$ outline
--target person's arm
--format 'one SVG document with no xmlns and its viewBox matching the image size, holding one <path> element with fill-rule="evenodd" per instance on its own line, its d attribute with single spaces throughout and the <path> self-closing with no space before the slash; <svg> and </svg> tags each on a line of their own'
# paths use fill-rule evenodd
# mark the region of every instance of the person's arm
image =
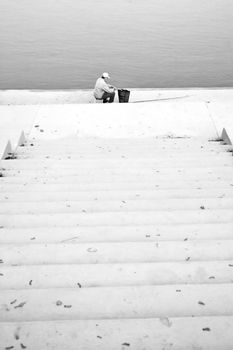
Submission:
<svg viewBox="0 0 233 350">
<path fill-rule="evenodd" d="M 109 86 L 105 81 L 103 81 L 102 88 L 105 92 L 112 93 L 114 90 L 114 86 L 113 88 L 110 84 Z"/>
<path fill-rule="evenodd" d="M 117 90 L 117 87 L 110 85 L 109 86 L 109 87 L 115 90 Z"/>
</svg>

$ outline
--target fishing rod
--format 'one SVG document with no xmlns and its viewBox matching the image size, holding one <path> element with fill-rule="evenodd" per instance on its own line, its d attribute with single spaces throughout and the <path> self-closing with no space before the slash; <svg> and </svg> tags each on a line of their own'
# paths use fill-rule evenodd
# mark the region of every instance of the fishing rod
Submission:
<svg viewBox="0 0 233 350">
<path fill-rule="evenodd" d="M 130 103 L 134 103 L 149 102 L 154 102 L 167 100 L 171 100 L 185 98 L 190 97 L 190 95 L 186 95 L 184 96 L 173 97 L 167 98 L 162 98 L 158 99 L 146 100 L 134 101 Z"/>
</svg>

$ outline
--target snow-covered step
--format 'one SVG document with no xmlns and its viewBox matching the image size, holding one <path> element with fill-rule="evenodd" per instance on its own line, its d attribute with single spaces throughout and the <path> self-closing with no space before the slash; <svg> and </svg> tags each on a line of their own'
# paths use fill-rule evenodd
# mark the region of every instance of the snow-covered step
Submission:
<svg viewBox="0 0 233 350">
<path fill-rule="evenodd" d="M 134 150 L 134 152 L 116 152 L 109 150 L 105 152 L 98 153 L 76 152 L 68 152 L 64 150 L 61 152 L 49 152 L 25 153 L 17 153 L 17 161 L 30 159 L 32 160 L 39 159 L 42 161 L 48 159 L 52 160 L 56 160 L 60 159 L 65 160 L 78 161 L 84 159 L 84 157 L 88 159 L 105 160 L 119 160 L 123 159 L 134 160 L 140 158 L 140 154 L 143 155 L 144 160 L 151 159 L 153 154 L 153 159 L 159 162 L 163 161 L 163 155 L 169 160 L 174 161 L 181 159 L 184 161 L 194 160 L 198 157 L 203 160 L 208 158 L 213 160 L 214 158 L 217 160 L 225 160 L 232 156 L 232 153 L 230 149 L 222 152 L 217 151 L 199 152 L 178 152 L 176 153 L 171 151 L 169 155 L 166 154 L 167 152 L 156 151 L 148 149 L 143 152 L 139 150 Z"/>
<path fill-rule="evenodd" d="M 151 167 L 143 168 L 142 167 L 134 168 L 125 167 L 123 168 L 117 168 L 113 169 L 109 168 L 91 168 L 87 169 L 83 168 L 74 169 L 66 168 L 59 168 L 59 173 L 56 168 L 49 168 L 41 169 L 41 175 L 46 176 L 57 176 L 61 177 L 70 176 L 86 176 L 90 175 L 92 176 L 97 175 L 108 176 L 116 175 L 123 176 L 127 176 L 131 175 L 134 176 L 139 174 L 144 176 L 152 174 L 160 179 L 162 179 L 164 176 L 169 177 L 179 177 L 186 176 L 190 178 L 214 176 L 232 176 L 233 170 L 231 167 L 217 167 L 211 168 L 188 167 L 184 168 L 180 167 L 166 168 Z M 36 177 L 35 169 L 15 169 L 12 165 L 12 168 L 5 168 L 2 171 L 3 176 L 6 177 L 18 176 L 23 177 L 23 176 Z"/>
<path fill-rule="evenodd" d="M 30 155 L 26 154 L 18 153 L 17 158 L 18 160 L 29 159 L 41 159 L 39 160 L 48 159 L 52 160 L 57 159 L 62 159 L 64 160 L 69 159 L 72 161 L 77 161 L 83 158 L 84 156 L 88 159 L 103 160 L 103 159 L 112 160 L 118 160 L 124 158 L 131 160 L 140 158 L 140 150 L 135 150 L 132 152 L 114 152 L 110 150 L 105 153 L 98 153 L 96 154 L 83 152 L 71 153 L 66 152 L 64 153 L 55 152 L 57 153 L 43 152 L 39 153 Z M 209 152 L 183 153 L 174 153 L 172 152 L 168 155 L 166 155 L 167 160 L 176 161 L 180 159 L 184 161 L 195 161 L 198 156 L 201 159 L 207 159 L 226 160 L 232 155 L 227 152 Z M 153 159 L 155 159 L 159 162 L 164 162 L 163 152 L 155 152 L 149 149 L 141 153 L 144 159 L 151 159 L 153 153 Z"/>
<path fill-rule="evenodd" d="M 233 260 L 233 240 L 226 240 L 175 241 L 139 242 L 100 242 L 76 243 L 70 244 L 66 242 L 58 244 L 51 243 L 37 244 L 30 243 L 28 244 L 2 244 L 0 248 L 0 260 L 3 265 L 20 265 L 79 264 L 133 263 L 142 262 L 156 262 L 183 261 L 188 263 L 192 261 L 229 260 Z"/>
<path fill-rule="evenodd" d="M 69 137 L 48 139 L 31 138 L 27 140 L 26 144 L 27 148 L 21 147 L 21 151 L 26 151 L 31 152 L 35 149 L 46 151 L 47 150 L 64 150 L 65 147 L 69 151 L 75 149 L 85 151 L 103 151 L 108 149 L 119 150 L 123 149 L 132 150 L 136 148 L 145 149 L 143 148 L 159 149 L 163 150 L 165 148 L 185 151 L 190 149 L 195 150 L 216 150 L 227 149 L 231 147 L 230 145 L 225 145 L 224 141 L 216 141 L 191 137 L 183 138 L 153 137 L 114 138 L 85 137 L 81 138 L 76 136 L 69 135 Z"/>
<path fill-rule="evenodd" d="M 171 261 L 167 262 L 145 263 L 98 264 L 76 264 L 58 265 L 4 266 L 0 267 L 0 289 L 23 289 L 68 288 L 85 288 L 131 286 L 154 285 L 193 284 L 218 284 L 227 283 L 231 284 L 233 279 L 233 258 L 232 260 L 216 261 L 199 261 L 181 262 Z"/>
<path fill-rule="evenodd" d="M 89 212 L 87 213 L 105 212 L 112 211 L 110 212 L 149 211 L 174 210 L 174 211 L 181 210 L 195 210 L 200 209 L 204 210 L 213 209 L 233 209 L 233 196 L 230 198 L 195 198 L 169 199 L 149 200 L 137 199 L 124 201 L 126 200 L 104 200 L 80 201 L 50 202 L 7 202 L 1 203 L 0 210 L 0 214 L 46 214 L 69 213 L 78 213 Z"/>
<path fill-rule="evenodd" d="M 169 210 L 157 211 L 143 211 L 139 213 L 138 211 L 120 212 L 113 212 L 111 211 L 91 213 L 85 211 L 81 213 L 70 213 L 48 214 L 9 214 L 8 216 L 0 214 L 0 220 L 1 226 L 8 227 L 16 227 L 20 228 L 27 227 L 70 227 L 74 226 L 78 227 L 83 225 L 86 226 L 103 226 L 140 225 L 173 224 L 189 224 L 193 223 L 197 224 L 210 223 L 227 223 L 233 221 L 233 209 L 218 209 L 208 210 L 201 208 L 197 210 L 179 210 L 173 211 Z"/>
<path fill-rule="evenodd" d="M 85 349 L 106 350 L 124 350 L 129 349 L 140 350 L 144 349 L 148 350 L 163 349 L 184 350 L 191 349 L 222 350 L 231 349 L 233 341 L 233 316 L 193 316 L 189 317 L 174 317 L 170 318 L 166 317 L 141 319 L 113 319 L 75 320 L 36 322 L 0 322 L 0 346 L 4 349 L 13 349 L 18 347 L 37 350 L 52 350 L 57 349 L 62 350 L 66 350 L 69 344 L 69 350 Z"/>
<path fill-rule="evenodd" d="M 232 316 L 233 310 L 233 284 L 206 284 L 192 285 L 176 284 L 178 285 L 152 286 L 134 286 L 114 287 L 78 288 L 64 289 L 60 288 L 54 289 L 45 289 L 1 290 L 0 299 L 1 310 L 0 317 L 0 322 L 13 322 L 62 320 L 105 319 L 153 318 L 162 317 L 219 316 Z"/>
<path fill-rule="evenodd" d="M 120 137 L 90 137 L 80 137 L 76 135 L 70 134 L 69 137 L 62 137 L 54 138 L 48 137 L 43 139 L 35 136 L 31 137 L 27 140 L 26 144 L 29 145 L 33 142 L 36 145 L 47 147 L 51 147 L 55 145 L 59 147 L 63 147 L 64 145 L 69 146 L 77 144 L 84 147 L 95 147 L 99 146 L 103 147 L 108 146 L 115 147 L 134 146 L 155 145 L 158 147 L 162 147 L 164 145 L 172 147 L 198 147 L 203 146 L 220 147 L 224 146 L 224 142 L 219 138 L 209 138 L 211 139 L 197 137 L 193 136 L 181 137 L 170 137 L 170 135 L 145 137 L 121 137 L 118 135 Z"/>
<path fill-rule="evenodd" d="M 178 188 L 163 189 L 156 187 L 156 189 L 141 190 L 139 189 L 131 190 L 127 189 L 123 190 L 97 190 L 75 191 L 74 189 L 67 192 L 64 188 L 59 187 L 59 191 L 51 191 L 50 186 L 47 187 L 48 191 L 41 191 L 31 192 L 20 186 L 13 191 L 4 191 L 0 192 L 0 200 L 3 203 L 10 201 L 11 202 L 34 202 L 32 201 L 45 202 L 56 201 L 57 203 L 61 202 L 74 201 L 121 200 L 125 201 L 138 199 L 145 200 L 167 199 L 171 198 L 175 199 L 192 198 L 217 198 L 231 198 L 233 195 L 233 182 L 231 186 L 228 185 L 222 188 L 210 188 L 204 189 L 199 187 L 195 188 Z"/>
<path fill-rule="evenodd" d="M 71 167 L 80 165 L 85 166 L 103 166 L 112 167 L 121 165 L 122 166 L 126 165 L 131 164 L 135 166 L 141 165 L 146 166 L 153 166 L 157 165 L 175 167 L 182 166 L 182 164 L 188 165 L 210 166 L 214 165 L 219 166 L 222 164 L 233 164 L 233 159 L 231 154 L 226 153 L 217 155 L 210 157 L 206 155 L 204 157 L 197 155 L 192 157 L 192 155 L 188 155 L 184 157 L 178 155 L 174 157 L 167 155 L 166 158 L 164 154 L 164 156 L 157 157 L 147 153 L 148 157 L 146 157 L 143 152 L 142 154 L 135 154 L 135 158 L 128 157 L 124 154 L 117 158 L 109 156 L 109 158 L 103 157 L 98 158 L 94 155 L 91 157 L 86 157 L 85 153 L 82 157 L 76 159 L 64 157 L 58 155 L 56 159 L 51 158 L 46 156 L 43 158 L 38 158 L 40 160 L 39 164 L 37 158 L 20 159 L 20 158 L 14 160 L 14 164 L 18 163 L 17 164 L 23 167 L 24 165 L 28 164 L 32 167 L 46 164 L 52 166 L 56 164 L 58 165 Z M 12 163 L 11 159 L 7 160 L 3 160 L 3 164 Z M 30 159 L 30 163 L 27 161 Z"/>
<path fill-rule="evenodd" d="M 186 174 L 178 173 L 170 176 L 158 173 L 144 174 L 140 174 L 139 172 L 134 174 L 111 174 L 107 174 L 107 175 L 99 173 L 95 174 L 84 174 L 68 175 L 60 176 L 59 173 L 53 175 L 49 174 L 42 174 L 39 176 L 35 174 L 30 176 L 21 174 L 17 176 L 4 176 L 1 180 L 1 185 L 6 184 L 19 184 L 27 182 L 34 183 L 42 183 L 45 181 L 49 184 L 65 184 L 73 182 L 74 183 L 88 183 L 90 182 L 103 183 L 104 179 L 107 182 L 122 182 L 123 177 L 125 182 L 144 182 L 149 183 L 158 182 L 158 181 L 162 184 L 166 184 L 172 178 L 174 182 L 201 181 L 218 181 L 218 180 L 231 182 L 233 177 L 233 172 L 224 174 L 224 171 L 221 175 L 216 173 L 199 175 L 194 173 L 189 176 Z"/>
<path fill-rule="evenodd" d="M 118 168 L 119 166 L 126 167 L 130 165 L 134 168 L 139 166 L 148 167 L 155 167 L 166 168 L 195 166 L 200 167 L 206 167 L 233 166 L 233 157 L 229 154 L 225 154 L 224 156 L 214 157 L 192 157 L 183 157 L 171 158 L 166 156 L 159 158 L 151 156 L 145 159 L 144 154 L 139 155 L 139 153 L 135 159 L 123 155 L 119 158 L 115 159 L 111 157 L 109 159 L 103 158 L 97 159 L 94 154 L 91 158 L 86 158 L 84 154 L 82 158 L 77 159 L 58 157 L 57 159 L 47 158 L 40 158 L 40 162 L 36 159 L 30 159 L 2 160 L 3 167 L 12 165 L 19 166 L 21 170 L 25 168 L 34 169 L 41 169 L 46 166 L 49 167 L 62 167 L 73 168 L 86 167 L 91 168 L 95 167 L 100 168 Z"/>
<path fill-rule="evenodd" d="M 39 182 L 31 183 L 30 178 L 28 181 L 16 183 L 1 183 L 0 190 L 2 193 L 11 192 L 15 193 L 20 191 L 25 192 L 59 192 L 66 191 L 64 192 L 75 191 L 73 192 L 82 191 L 125 191 L 130 190 L 137 191 L 141 191 L 161 189 L 198 189 L 210 189 L 233 188 L 233 180 L 222 180 L 220 179 L 211 181 L 201 180 L 194 180 L 180 181 L 182 180 L 161 182 L 160 181 L 142 182 L 133 181 L 123 182 L 112 182 L 109 178 L 109 181 L 93 183 L 94 182 L 72 183 L 65 183 L 58 184 L 48 181 L 47 183 L 46 178 L 42 184 L 39 178 L 38 181 Z"/>
<path fill-rule="evenodd" d="M 146 139 L 142 141 L 137 140 L 135 141 L 131 140 L 127 142 L 120 141 L 114 144 L 112 139 L 108 139 L 102 144 L 99 140 L 95 140 L 89 143 L 87 138 L 82 140 L 77 138 L 72 140 L 66 138 L 63 142 L 58 140 L 48 141 L 29 140 L 25 145 L 27 147 L 21 147 L 17 150 L 19 154 L 28 154 L 32 155 L 37 154 L 46 154 L 47 152 L 51 154 L 58 154 L 58 152 L 65 155 L 70 154 L 79 154 L 83 153 L 90 154 L 96 153 L 97 154 L 102 154 L 111 152 L 116 153 L 125 152 L 130 154 L 138 150 L 142 151 L 149 150 L 155 152 L 163 152 L 166 150 L 174 150 L 178 153 L 182 154 L 200 152 L 200 153 L 213 152 L 219 153 L 226 152 L 232 149 L 232 145 L 226 145 L 216 142 L 194 142 L 189 139 L 189 143 L 172 142 L 156 141 L 152 140 L 151 142 Z"/>
<path fill-rule="evenodd" d="M 51 228 L 47 227 L 11 228 L 6 228 L 0 225 L 0 243 L 12 244 L 14 245 L 30 243 L 36 244 L 41 243 L 78 243 L 109 242 L 157 242 L 164 241 L 217 240 L 233 240 L 233 222 L 225 223 L 221 222 L 219 223 L 191 224 L 166 224 L 146 225 L 110 226 L 93 226 L 71 227 L 55 227 Z"/>
</svg>

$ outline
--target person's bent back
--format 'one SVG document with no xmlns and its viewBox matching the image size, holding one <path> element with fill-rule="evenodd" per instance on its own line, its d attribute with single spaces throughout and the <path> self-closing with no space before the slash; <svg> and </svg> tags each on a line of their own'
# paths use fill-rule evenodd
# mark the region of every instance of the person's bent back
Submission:
<svg viewBox="0 0 233 350">
<path fill-rule="evenodd" d="M 97 79 L 94 90 L 94 97 L 98 100 L 103 100 L 103 103 L 111 103 L 114 101 L 115 93 L 116 88 L 108 84 L 107 85 L 107 80 L 111 78 L 107 72 L 103 73 L 101 77 Z"/>
</svg>

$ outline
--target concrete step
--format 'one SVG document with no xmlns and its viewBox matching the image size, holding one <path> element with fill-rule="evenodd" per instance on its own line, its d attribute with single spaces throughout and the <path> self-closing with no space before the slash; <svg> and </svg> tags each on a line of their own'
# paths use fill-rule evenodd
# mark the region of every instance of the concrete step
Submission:
<svg viewBox="0 0 233 350">
<path fill-rule="evenodd" d="M 155 137 L 147 138 L 149 137 L 111 138 L 104 137 L 100 138 L 96 137 L 95 138 L 87 137 L 74 137 L 70 134 L 65 137 L 41 139 L 35 137 L 28 139 L 24 146 L 26 147 L 19 147 L 22 152 L 28 151 L 32 152 L 40 149 L 44 151 L 48 149 L 54 151 L 61 151 L 65 148 L 72 151 L 76 149 L 78 151 L 99 152 L 107 150 L 112 150 L 116 151 L 123 150 L 146 149 L 160 150 L 169 149 L 174 149 L 178 151 L 185 151 L 189 149 L 195 151 L 221 150 L 228 149 L 231 145 L 227 145 L 223 142 L 211 142 L 206 139 L 190 138 L 186 138 L 186 140 L 179 138 L 175 139 L 171 139 L 159 137 Z"/>
<path fill-rule="evenodd" d="M 147 168 L 158 168 L 158 170 L 162 168 L 195 167 L 203 168 L 216 167 L 226 167 L 233 166 L 233 159 L 230 155 L 223 158 L 219 156 L 219 159 L 215 157 L 212 159 L 208 157 L 198 159 L 198 156 L 194 159 L 189 158 L 183 159 L 168 159 L 166 156 L 159 160 L 155 158 L 127 158 L 123 156 L 121 159 L 106 159 L 86 158 L 73 160 L 68 158 L 64 159 L 61 157 L 58 159 L 44 158 L 39 161 L 36 159 L 15 159 L 3 160 L 2 163 L 3 168 L 28 169 L 42 170 L 48 168 L 54 168 L 58 169 L 64 167 L 77 170 L 80 168 L 84 168 L 91 169 L 95 168 L 99 169 L 108 168 L 114 169 L 119 167 L 126 168 L 130 166 L 134 169 Z"/>
<path fill-rule="evenodd" d="M 171 224 L 189 224 L 193 223 L 197 224 L 210 223 L 229 223 L 233 221 L 233 209 L 218 209 L 208 210 L 199 208 L 199 210 L 153 211 L 144 211 L 139 214 L 138 211 L 120 212 L 112 212 L 110 211 L 106 212 L 90 213 L 86 212 L 78 213 L 41 214 L 18 214 L 0 215 L 1 226 L 8 227 L 15 227 L 19 228 L 28 227 L 69 227 L 76 226 L 74 227 L 85 226 L 113 226 L 142 225 Z"/>
<path fill-rule="evenodd" d="M 52 350 L 56 349 L 63 350 L 75 350 L 79 349 L 86 350 L 124 350 L 129 349 L 140 350 L 144 349 L 149 350 L 161 349 L 166 350 L 172 349 L 177 350 L 202 349 L 209 350 L 230 350 L 233 342 L 233 316 L 197 316 L 195 317 L 182 317 L 170 318 L 166 317 L 143 319 L 116 319 L 74 320 L 38 322 L 4 322 L 0 323 L 0 334 L 1 332 L 0 347 L 3 349 L 18 348 L 18 347 L 37 350 Z"/>
<path fill-rule="evenodd" d="M 68 135 L 68 142 L 75 142 L 90 144 L 90 145 L 94 143 L 103 144 L 109 143 L 110 140 L 112 144 L 116 145 L 120 144 L 129 143 L 130 139 L 133 143 L 139 144 L 149 143 L 155 143 L 162 144 L 160 143 L 172 144 L 176 143 L 180 144 L 185 144 L 190 145 L 190 141 L 192 141 L 191 144 L 220 144 L 221 142 L 216 140 L 216 138 L 206 138 L 206 136 L 194 135 L 178 135 L 165 133 L 161 135 L 143 136 L 145 137 L 137 136 L 133 136 L 123 137 L 120 135 L 116 135 L 119 137 L 103 137 L 102 135 L 98 136 L 86 136 L 82 137 L 77 134 L 68 133 L 70 134 L 58 135 L 60 145 L 61 144 L 66 141 Z M 52 144 L 57 141 L 57 137 L 49 138 L 32 137 L 29 135 L 29 142 L 35 140 L 39 144 L 43 143 Z M 34 125 L 34 129 L 39 129 L 43 126 L 41 125 L 38 126 Z"/>
<path fill-rule="evenodd" d="M 17 151 L 17 159 L 57 159 L 61 158 L 65 160 L 65 159 L 78 160 L 83 158 L 92 159 L 92 158 L 99 159 L 121 159 L 123 156 L 128 159 L 146 158 L 153 158 L 159 161 L 165 156 L 169 159 L 173 160 L 177 159 L 195 159 L 198 157 L 203 158 L 203 159 L 208 157 L 211 159 L 215 158 L 218 159 L 226 159 L 233 156 L 230 148 L 226 150 L 221 150 L 195 151 L 190 150 L 188 151 L 181 151 L 175 152 L 173 151 L 148 149 L 142 150 L 137 148 L 131 151 L 127 150 L 123 151 L 110 150 L 100 151 L 96 152 L 76 150 L 70 151 L 65 148 L 61 151 L 57 150 L 58 151 L 44 150 L 40 150 L 33 152 L 27 152 Z"/>
<path fill-rule="evenodd" d="M 228 185 L 222 188 L 210 188 L 204 189 L 199 187 L 197 188 L 185 188 L 175 189 L 177 188 L 163 189 L 159 188 L 146 190 L 140 189 L 131 190 L 127 189 L 123 190 L 112 190 L 108 189 L 98 190 L 92 190 L 78 191 L 73 188 L 73 192 L 71 186 L 69 192 L 66 191 L 64 187 L 59 186 L 58 190 L 51 191 L 51 185 L 46 187 L 47 192 L 43 190 L 45 187 L 41 187 L 41 191 L 31 192 L 27 188 L 27 186 L 15 188 L 12 192 L 12 188 L 8 185 L 8 192 L 4 186 L 3 188 L 5 191 L 0 192 L 0 201 L 5 202 L 31 202 L 35 201 L 40 202 L 51 202 L 56 201 L 57 203 L 61 202 L 76 201 L 93 201 L 102 200 L 100 201 L 119 200 L 124 201 L 137 199 L 144 200 L 162 200 L 171 198 L 175 199 L 192 198 L 231 198 L 233 195 L 233 186 Z"/>
<path fill-rule="evenodd" d="M 185 139 L 179 138 L 153 137 L 109 138 L 104 137 L 100 138 L 96 137 L 73 137 L 70 133 L 69 137 L 46 139 L 30 138 L 25 144 L 26 147 L 22 148 L 43 149 L 56 149 L 61 150 L 65 147 L 68 149 L 74 149 L 89 150 L 94 151 L 100 149 L 112 148 L 113 149 L 128 149 L 143 148 L 164 149 L 164 147 L 178 150 L 195 149 L 214 149 L 218 150 L 230 147 L 229 145 L 225 145 L 224 142 L 213 142 L 206 139 L 201 139 L 193 137 L 188 137 Z M 31 146 L 32 142 L 34 147 Z"/>
<path fill-rule="evenodd" d="M 18 322 L 63 320 L 104 319 L 155 318 L 160 317 L 221 316 L 232 316 L 233 310 L 233 284 L 213 284 L 190 285 L 176 284 L 178 285 L 154 286 L 135 286 L 113 287 L 80 288 L 62 289 L 43 289 L 1 290 L 0 301 L 1 309 L 0 318 L 0 322 Z"/>
<path fill-rule="evenodd" d="M 100 242 L 78 243 L 69 244 L 68 242 L 53 244 L 54 243 L 34 244 L 2 244 L 0 248 L 0 260 L 3 265 L 38 265 L 61 264 L 100 264 L 150 262 L 158 262 L 181 261 L 189 263 L 189 261 L 231 260 L 233 259 L 233 240 L 229 240 L 171 241 L 149 242 Z"/>
<path fill-rule="evenodd" d="M 173 224 L 169 225 L 165 224 L 134 226 L 136 225 L 124 226 L 93 226 L 71 227 L 56 227 L 50 228 L 46 227 L 28 228 L 5 228 L 0 225 L 0 244 L 23 244 L 28 243 L 32 244 L 45 243 L 74 243 L 113 242 L 148 242 L 173 241 L 207 240 L 233 240 L 233 223 L 221 223 L 189 224 Z"/>
<path fill-rule="evenodd" d="M 61 152 L 56 151 L 52 152 L 50 150 L 44 151 L 43 150 L 35 152 L 28 153 L 24 152 L 17 152 L 17 159 L 61 159 L 69 159 L 73 161 L 81 159 L 85 157 L 87 159 L 91 159 L 95 158 L 97 160 L 107 159 L 116 160 L 121 159 L 124 157 L 131 160 L 140 158 L 157 160 L 159 162 L 163 161 L 165 155 L 167 159 L 172 161 L 181 159 L 185 161 L 190 160 L 194 160 L 198 158 L 203 159 L 227 159 L 233 156 L 231 153 L 226 151 L 222 152 L 215 151 L 191 152 L 170 152 L 167 155 L 167 150 L 161 151 L 155 151 L 149 148 L 150 149 L 145 148 L 145 150 L 137 149 L 137 148 L 131 151 L 127 150 L 121 152 L 112 150 L 108 150 L 100 152 L 84 152 L 76 151 L 70 152 L 66 151 L 66 149 Z"/>
<path fill-rule="evenodd" d="M 57 142 L 58 146 L 68 143 L 68 144 L 78 143 L 81 145 L 99 145 L 103 146 L 111 143 L 111 145 L 118 146 L 126 144 L 137 145 L 152 144 L 161 145 L 161 144 L 182 146 L 203 145 L 207 145 L 220 146 L 224 143 L 221 141 L 217 141 L 217 138 L 209 138 L 191 135 L 173 135 L 167 134 L 161 135 L 143 136 L 145 137 L 137 136 L 122 137 L 119 134 L 118 137 L 88 136 L 83 137 L 70 133 L 63 135 L 59 135 L 59 139 L 55 137 L 49 138 L 32 137 L 29 135 L 28 143 L 33 141 L 39 145 L 52 145 Z"/>
<path fill-rule="evenodd" d="M 109 178 L 109 181 L 99 182 L 95 183 L 91 182 L 77 183 L 63 183 L 59 184 L 53 183 L 48 180 L 44 180 L 44 182 L 31 183 L 31 181 L 22 182 L 16 183 L 0 183 L 0 192 L 4 193 L 9 192 L 40 192 L 62 192 L 95 191 L 93 192 L 100 191 L 139 191 L 157 190 L 161 189 L 166 190 L 175 189 L 177 190 L 188 189 L 192 190 L 197 189 L 197 190 L 202 189 L 216 189 L 229 188 L 233 187 L 233 181 L 227 180 L 207 181 L 203 180 L 197 181 L 193 180 L 181 181 L 169 181 L 159 182 L 161 181 L 143 182 L 132 181 L 112 182 Z"/>
<path fill-rule="evenodd" d="M 233 273 L 232 260 L 225 261 L 190 261 L 187 265 L 187 262 L 139 263 L 105 264 L 95 264 L 41 265 L 19 266 L 2 266 L 0 269 L 0 289 L 40 289 L 63 288 L 85 288 L 123 286 L 162 285 L 185 284 L 216 284 L 227 283 L 231 284 L 233 281 Z"/>
<path fill-rule="evenodd" d="M 47 139 L 42 140 L 36 139 L 31 139 L 24 143 L 24 147 L 20 147 L 20 151 L 25 152 L 29 151 L 31 152 L 41 150 L 45 151 L 48 149 L 55 152 L 56 150 L 61 151 L 65 148 L 69 151 L 77 150 L 78 151 L 99 152 L 107 150 L 112 150 L 117 151 L 126 149 L 130 151 L 136 149 L 150 149 L 155 150 L 174 149 L 178 151 L 184 152 L 189 149 L 195 151 L 219 151 L 227 149 L 231 147 L 231 145 L 227 145 L 222 142 L 210 142 L 206 140 L 196 140 L 192 138 L 188 139 L 184 143 L 180 140 L 170 140 L 151 138 L 153 139 L 143 138 L 120 139 L 106 138 L 97 138 L 93 139 L 85 138 L 73 138 L 70 134 L 70 137 L 55 139 Z"/>
<path fill-rule="evenodd" d="M 163 149 L 159 149 L 147 147 L 142 148 L 136 147 L 130 150 L 127 146 L 121 149 L 113 149 L 109 148 L 105 149 L 97 150 L 79 149 L 78 144 L 74 148 L 69 150 L 65 145 L 64 148 L 59 150 L 55 149 L 53 150 L 48 148 L 43 150 L 44 149 L 24 149 L 22 152 L 22 149 L 18 149 L 17 154 L 17 159 L 32 159 L 32 160 L 36 158 L 41 159 L 66 159 L 77 160 L 81 158 L 85 158 L 90 159 L 94 158 L 97 159 L 110 159 L 110 158 L 115 160 L 123 158 L 131 159 L 142 158 L 153 158 L 159 160 L 165 157 L 172 160 L 177 159 L 196 159 L 197 157 L 204 158 L 208 157 L 211 159 L 215 158 L 220 160 L 220 158 L 224 159 L 232 157 L 232 150 L 229 145 L 228 148 L 222 149 L 203 149 L 197 150 L 188 149 L 184 150 Z"/>
<path fill-rule="evenodd" d="M 188 167 L 184 168 L 180 167 L 166 168 L 156 168 L 150 167 L 142 168 L 140 167 L 136 168 L 132 168 L 126 167 L 122 168 L 116 167 L 115 169 L 107 168 L 91 168 L 93 169 L 83 168 L 74 169 L 72 168 L 59 168 L 59 173 L 56 168 L 51 168 L 41 169 L 41 174 L 49 176 L 57 176 L 61 177 L 70 176 L 89 176 L 87 175 L 95 176 L 112 176 L 117 175 L 122 176 L 126 175 L 127 176 L 143 175 L 144 176 L 153 174 L 162 180 L 164 176 L 175 177 L 181 177 L 186 176 L 189 178 L 203 177 L 214 176 L 232 176 L 233 170 L 231 167 L 217 167 L 211 168 Z M 7 177 L 18 176 L 23 176 L 36 177 L 35 169 L 15 169 L 5 168 L 2 171 L 3 175 Z"/>
<path fill-rule="evenodd" d="M 114 182 L 122 182 L 122 178 L 126 182 L 149 182 L 147 183 L 159 182 L 162 184 L 173 181 L 173 182 L 202 181 L 217 181 L 219 180 L 232 182 L 231 181 L 233 178 L 233 171 L 230 173 L 224 173 L 224 172 L 220 175 L 214 173 L 212 174 L 205 174 L 201 175 L 193 173 L 193 174 L 189 176 L 186 174 L 179 173 L 174 175 L 160 174 L 156 173 L 146 174 L 134 173 L 136 174 L 101 174 L 100 172 L 95 174 L 86 174 L 64 175 L 62 176 L 58 173 L 53 175 L 49 174 L 44 174 L 43 171 L 40 175 L 37 173 L 30 176 L 21 174 L 17 174 L 14 176 L 5 176 L 1 178 L 0 184 L 19 184 L 23 182 L 38 183 L 42 183 L 45 181 L 48 183 L 62 184 L 73 183 L 87 183 L 91 182 L 93 183 Z"/>
<path fill-rule="evenodd" d="M 233 209 L 233 196 L 230 198 L 191 198 L 173 199 L 145 200 L 141 199 L 129 200 L 107 200 L 77 201 L 55 202 L 39 202 L 35 201 L 31 202 L 7 202 L 1 203 L 0 210 L 0 214 L 46 214 L 69 213 L 81 213 L 86 212 L 90 213 L 103 212 L 122 212 L 137 211 L 142 212 L 146 211 L 179 210 L 197 210 L 202 208 L 202 210 L 217 209 Z"/>
</svg>

